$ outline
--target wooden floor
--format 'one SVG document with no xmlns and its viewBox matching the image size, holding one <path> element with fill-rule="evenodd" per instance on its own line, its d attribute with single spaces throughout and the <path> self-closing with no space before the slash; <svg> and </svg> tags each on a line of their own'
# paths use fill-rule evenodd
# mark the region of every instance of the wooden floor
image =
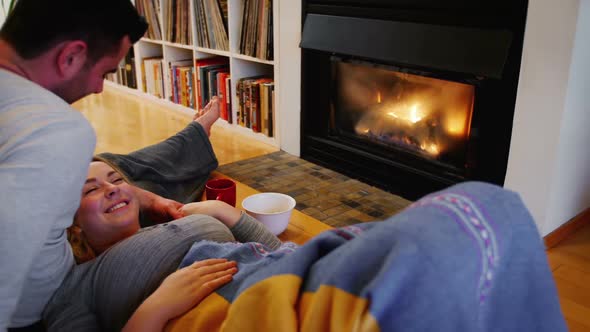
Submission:
<svg viewBox="0 0 590 332">
<path fill-rule="evenodd" d="M 190 116 L 145 100 L 107 87 L 102 95 L 88 97 L 73 105 L 84 113 L 94 126 L 98 137 L 97 152 L 108 151 L 118 153 L 126 153 L 166 138 L 181 129 L 191 120 Z M 556 247 L 548 251 L 548 258 L 557 286 L 563 313 L 567 320 L 570 331 L 575 332 L 590 331 L 590 226 L 586 226 Z M 257 142 L 220 126 L 214 126 L 211 137 L 215 152 L 221 164 L 224 164 L 276 151 L 276 147 Z M 313 223 L 313 220 L 302 218 L 302 223 Z"/>
<path fill-rule="evenodd" d="M 590 226 L 586 226 L 575 234 L 561 243 L 556 247 L 548 251 L 548 257 L 551 269 L 553 273 L 560 297 L 561 306 L 571 332 L 590 331 Z"/>
<path fill-rule="evenodd" d="M 160 141 L 174 134 L 186 126 L 192 119 L 191 115 L 174 109 L 169 109 L 157 103 L 105 86 L 105 90 L 102 94 L 89 96 L 72 105 L 84 114 L 92 124 L 98 136 L 96 152 L 128 153 L 135 150 Z M 210 137 L 217 157 L 221 165 L 278 151 L 277 147 L 262 143 L 235 133 L 228 129 L 216 124 L 212 129 Z"/>
</svg>

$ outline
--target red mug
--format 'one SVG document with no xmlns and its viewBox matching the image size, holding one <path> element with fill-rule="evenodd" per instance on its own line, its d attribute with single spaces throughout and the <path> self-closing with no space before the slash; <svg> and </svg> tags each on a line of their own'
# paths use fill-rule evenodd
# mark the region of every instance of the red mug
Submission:
<svg viewBox="0 0 590 332">
<path fill-rule="evenodd" d="M 226 203 L 235 207 L 236 201 L 236 183 L 230 179 L 222 178 L 214 179 L 208 181 L 205 186 L 206 198 L 208 200 L 220 200 L 226 202 Z"/>
</svg>

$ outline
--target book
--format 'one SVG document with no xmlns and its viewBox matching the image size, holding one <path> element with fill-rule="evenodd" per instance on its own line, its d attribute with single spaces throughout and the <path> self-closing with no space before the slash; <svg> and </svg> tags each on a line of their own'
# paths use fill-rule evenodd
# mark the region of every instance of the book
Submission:
<svg viewBox="0 0 590 332">
<path fill-rule="evenodd" d="M 217 74 L 221 72 L 229 72 L 229 68 L 227 67 L 222 67 L 214 69 L 208 71 L 208 78 L 209 82 L 208 86 L 209 92 L 209 99 L 214 96 L 218 96 L 218 91 Z"/>
<path fill-rule="evenodd" d="M 195 72 L 197 79 L 196 89 L 197 93 L 197 109 L 200 110 L 207 104 L 203 103 L 205 99 L 203 92 L 205 91 L 203 85 L 204 73 L 200 69 L 206 66 L 217 65 L 224 65 L 229 67 L 229 59 L 224 57 L 211 57 L 213 58 L 195 59 Z"/>
<path fill-rule="evenodd" d="M 228 121 L 229 123 L 233 123 L 233 101 L 234 99 L 232 93 L 231 77 L 229 75 L 226 79 L 226 93 L 227 95 L 226 100 L 228 112 Z"/>
<path fill-rule="evenodd" d="M 261 91 L 261 84 L 272 82 L 272 79 L 268 78 L 260 78 L 253 80 L 250 84 L 250 103 L 251 123 L 251 127 L 254 132 L 262 132 L 262 116 L 261 97 L 260 99 Z"/>
<path fill-rule="evenodd" d="M 261 132 L 267 136 L 269 136 L 268 127 L 269 126 L 268 119 L 268 115 L 269 111 L 268 106 L 268 87 L 267 83 L 262 83 L 259 90 L 260 94 L 259 101 L 260 99 L 260 117 L 261 119 L 260 124 L 260 128 Z"/>
<path fill-rule="evenodd" d="M 169 97 L 174 103 L 181 104 L 181 91 L 182 87 L 180 79 L 180 68 L 193 68 L 193 63 L 192 59 L 184 59 L 186 60 L 171 61 L 167 63 L 167 68 L 169 78 L 170 76 L 170 81 L 168 81 L 169 89 L 170 93 Z"/>
<path fill-rule="evenodd" d="M 273 137 L 274 133 L 274 107 L 273 100 L 274 86 L 274 82 L 267 82 L 262 84 L 263 88 L 264 94 L 263 106 L 261 106 L 264 111 L 263 116 L 264 121 L 263 128 L 263 133 L 269 137 Z"/>
<path fill-rule="evenodd" d="M 142 61 L 142 81 L 145 77 L 144 92 L 155 96 L 162 97 L 161 88 L 162 81 L 161 78 L 161 69 L 162 57 L 152 57 L 148 58 L 144 58 Z"/>
<path fill-rule="evenodd" d="M 249 19 L 249 4 L 251 0 L 245 0 L 242 16 L 242 21 L 240 37 L 240 53 L 242 54 L 246 54 L 245 49 L 247 33 L 247 23 Z"/>
<path fill-rule="evenodd" d="M 201 86 L 200 90 L 201 94 L 200 96 L 203 107 L 208 104 L 211 97 L 210 82 L 209 72 L 216 69 L 228 68 L 228 64 L 211 64 L 213 65 L 202 66 L 198 68 L 201 80 L 200 82 Z"/>
<path fill-rule="evenodd" d="M 271 112 L 269 112 L 269 124 L 273 125 L 269 125 L 269 136 L 272 137 L 276 131 L 276 126 L 275 122 L 276 116 L 276 105 L 275 92 L 275 88 L 274 83 L 271 88 L 271 103 L 270 101 L 271 108 Z M 272 131 L 271 133 L 270 131 L 271 129 Z"/>
<path fill-rule="evenodd" d="M 170 74 L 169 66 L 169 62 L 168 62 L 163 59 L 161 60 L 163 69 L 164 90 L 164 99 L 172 101 L 171 95 L 172 93 L 171 84 L 172 78 Z"/>
<path fill-rule="evenodd" d="M 217 88 L 218 94 L 217 94 L 220 99 L 220 117 L 225 120 L 229 122 L 228 108 L 227 99 L 228 98 L 227 91 L 227 85 L 226 81 L 229 75 L 229 72 L 218 72 L 217 75 Z"/>
</svg>

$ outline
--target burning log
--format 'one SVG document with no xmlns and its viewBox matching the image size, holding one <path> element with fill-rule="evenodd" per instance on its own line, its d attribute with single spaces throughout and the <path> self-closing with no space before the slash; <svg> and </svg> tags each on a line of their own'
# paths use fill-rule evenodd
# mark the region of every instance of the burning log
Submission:
<svg viewBox="0 0 590 332">
<path fill-rule="evenodd" d="M 387 144 L 401 146 L 412 150 L 426 153 L 434 156 L 438 155 L 441 149 L 439 139 L 442 134 L 438 112 L 434 112 L 422 117 L 416 114 L 408 116 L 402 116 L 381 104 L 379 104 L 366 111 L 361 119 L 357 124 L 356 129 L 357 134 L 366 136 L 371 139 Z"/>
</svg>

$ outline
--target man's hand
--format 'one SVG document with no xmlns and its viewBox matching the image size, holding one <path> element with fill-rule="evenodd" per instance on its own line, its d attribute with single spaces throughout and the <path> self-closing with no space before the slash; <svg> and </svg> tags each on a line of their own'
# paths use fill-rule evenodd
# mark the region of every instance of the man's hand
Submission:
<svg viewBox="0 0 590 332">
<path fill-rule="evenodd" d="M 153 222 L 160 223 L 166 222 L 184 217 L 184 215 L 181 209 L 184 205 L 176 201 L 157 196 L 152 203 L 150 207 L 146 207 L 145 211 L 148 216 Z"/>
<path fill-rule="evenodd" d="M 160 223 L 166 222 L 184 217 L 184 213 L 180 210 L 184 205 L 174 200 L 167 199 L 153 193 L 134 186 L 132 186 L 140 202 L 140 208 L 153 222 Z"/>
</svg>

